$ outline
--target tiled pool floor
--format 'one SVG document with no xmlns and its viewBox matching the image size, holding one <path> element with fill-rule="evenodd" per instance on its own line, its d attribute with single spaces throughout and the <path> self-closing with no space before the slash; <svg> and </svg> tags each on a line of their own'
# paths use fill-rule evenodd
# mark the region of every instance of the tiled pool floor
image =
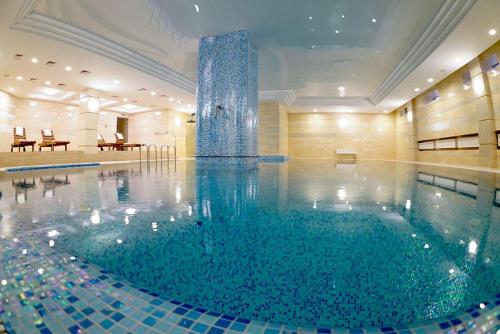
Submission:
<svg viewBox="0 0 500 334">
<path fill-rule="evenodd" d="M 131 286 L 94 266 L 70 255 L 54 250 L 49 245 L 27 235 L 13 240 L 0 238 L 0 249 L 2 254 L 0 318 L 8 333 L 208 333 L 326 333 L 334 332 L 343 333 L 431 333 L 435 332 L 454 333 L 493 333 L 497 330 L 500 316 L 500 294 L 495 301 L 483 302 L 484 309 L 479 306 L 458 317 L 450 317 L 448 321 L 427 324 L 411 329 L 374 328 L 370 329 L 340 330 L 297 328 L 241 319 L 215 313 L 173 300 L 163 300 L 152 292 Z"/>
</svg>

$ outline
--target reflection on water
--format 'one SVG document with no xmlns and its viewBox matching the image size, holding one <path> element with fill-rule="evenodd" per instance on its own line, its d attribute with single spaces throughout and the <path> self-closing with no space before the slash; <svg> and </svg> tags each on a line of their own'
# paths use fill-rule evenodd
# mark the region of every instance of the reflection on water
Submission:
<svg viewBox="0 0 500 334">
<path fill-rule="evenodd" d="M 22 174 L 0 174 L 0 237 L 19 237 L 24 234 L 38 235 L 52 247 L 80 256 L 134 283 L 167 296 L 223 313 L 276 322 L 335 327 L 401 326 L 420 321 L 442 317 L 489 298 L 500 291 L 500 179 L 496 174 L 425 166 L 378 162 L 347 164 L 337 164 L 327 161 L 293 161 L 283 164 L 259 164 L 247 161 L 238 164 L 220 165 L 204 161 L 178 162 L 174 169 L 159 165 L 140 169 L 138 165 Z"/>
</svg>

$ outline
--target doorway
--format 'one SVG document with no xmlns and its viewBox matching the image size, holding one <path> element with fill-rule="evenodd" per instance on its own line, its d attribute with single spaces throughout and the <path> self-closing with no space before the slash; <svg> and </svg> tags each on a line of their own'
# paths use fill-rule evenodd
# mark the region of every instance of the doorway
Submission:
<svg viewBox="0 0 500 334">
<path fill-rule="evenodd" d="M 121 133 L 123 135 L 125 142 L 128 142 L 128 118 L 121 117 L 117 117 L 117 126 L 116 131 L 117 133 Z"/>
</svg>

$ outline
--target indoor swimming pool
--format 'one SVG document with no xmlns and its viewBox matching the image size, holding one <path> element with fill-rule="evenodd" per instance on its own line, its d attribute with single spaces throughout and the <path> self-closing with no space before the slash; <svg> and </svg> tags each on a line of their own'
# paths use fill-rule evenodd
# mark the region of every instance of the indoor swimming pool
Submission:
<svg viewBox="0 0 500 334">
<path fill-rule="evenodd" d="M 22 333 L 79 332 L 139 332 L 244 333 L 311 332 L 329 333 L 331 329 L 351 329 L 351 333 L 374 332 L 402 332 L 406 329 L 420 329 L 420 333 L 443 331 L 453 326 L 493 328 L 498 323 L 500 296 L 500 180 L 499 174 L 415 164 L 387 162 L 338 162 L 326 160 L 293 160 L 283 163 L 261 163 L 247 160 L 243 163 L 221 165 L 210 162 L 194 161 L 145 165 L 113 165 L 82 169 L 50 170 L 0 174 L 0 292 L 0 318 L 7 328 Z"/>
</svg>

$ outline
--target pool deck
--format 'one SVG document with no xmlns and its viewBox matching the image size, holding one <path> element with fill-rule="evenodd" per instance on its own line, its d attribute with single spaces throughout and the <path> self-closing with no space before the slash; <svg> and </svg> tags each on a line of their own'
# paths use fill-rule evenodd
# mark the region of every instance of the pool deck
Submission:
<svg viewBox="0 0 500 334">
<path fill-rule="evenodd" d="M 47 241 L 32 235 L 20 236 L 16 239 L 0 239 L 0 252 L 2 261 L 0 275 L 0 320 L 8 333 L 200 333 L 216 334 L 221 333 L 263 333 L 267 334 L 282 333 L 386 333 L 422 334 L 429 333 L 494 333 L 499 329 L 500 317 L 500 293 L 494 298 L 457 315 L 405 329 L 395 328 L 344 329 L 308 328 L 274 324 L 238 318 L 228 315 L 224 315 L 178 301 L 162 299 L 155 293 L 139 287 L 135 287 L 105 271 L 78 258 L 50 246 Z"/>
</svg>

